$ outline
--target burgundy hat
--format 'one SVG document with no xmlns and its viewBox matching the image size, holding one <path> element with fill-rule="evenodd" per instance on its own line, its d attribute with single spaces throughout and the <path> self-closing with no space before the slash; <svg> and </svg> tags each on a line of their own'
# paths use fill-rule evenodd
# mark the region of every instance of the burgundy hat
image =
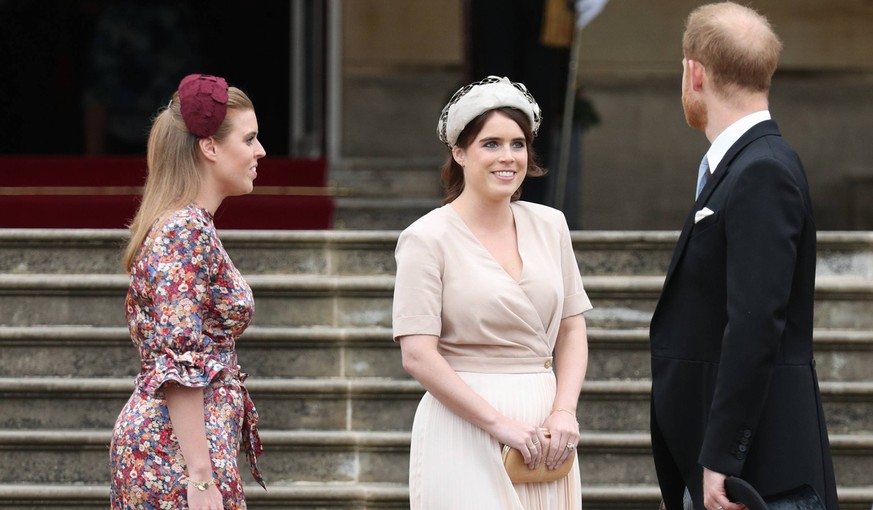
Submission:
<svg viewBox="0 0 873 510">
<path fill-rule="evenodd" d="M 180 103 L 180 110 L 186 126 L 190 132 L 201 138 L 206 138 L 214 135 L 226 116 L 228 97 L 228 85 L 224 78 L 209 75 L 197 74 L 191 74 L 182 79 L 178 88 L 178 92 Z"/>
</svg>

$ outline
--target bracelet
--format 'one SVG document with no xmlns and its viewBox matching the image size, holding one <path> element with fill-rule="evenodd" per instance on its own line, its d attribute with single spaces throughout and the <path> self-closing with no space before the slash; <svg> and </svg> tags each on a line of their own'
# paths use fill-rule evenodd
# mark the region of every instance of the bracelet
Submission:
<svg viewBox="0 0 873 510">
<path fill-rule="evenodd" d="M 205 491 L 210 486 L 215 484 L 214 478 L 208 479 L 210 480 L 200 482 L 189 479 L 188 480 L 188 484 L 193 486 L 200 491 Z"/>
<path fill-rule="evenodd" d="M 566 409 L 561 408 L 557 408 L 552 412 L 553 414 L 557 412 L 564 412 L 571 415 L 575 420 L 576 418 L 576 414 Z"/>
</svg>

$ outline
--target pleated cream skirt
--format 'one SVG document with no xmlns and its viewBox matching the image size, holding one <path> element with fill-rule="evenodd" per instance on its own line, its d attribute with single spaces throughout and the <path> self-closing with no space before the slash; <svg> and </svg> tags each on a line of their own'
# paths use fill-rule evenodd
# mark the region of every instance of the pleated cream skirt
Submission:
<svg viewBox="0 0 873 510">
<path fill-rule="evenodd" d="M 581 510 L 581 484 L 578 460 L 566 479 L 550 483 L 512 485 L 503 467 L 501 449 L 498 441 L 481 429 L 454 414 L 427 392 L 419 404 L 415 417 L 412 432 L 409 482 L 411 509 L 417 510 Z M 555 376 L 551 373 L 521 374 L 503 374 L 458 372 L 459 376 L 474 390 L 504 415 L 526 423 L 541 424 L 550 412 L 556 389 Z"/>
</svg>

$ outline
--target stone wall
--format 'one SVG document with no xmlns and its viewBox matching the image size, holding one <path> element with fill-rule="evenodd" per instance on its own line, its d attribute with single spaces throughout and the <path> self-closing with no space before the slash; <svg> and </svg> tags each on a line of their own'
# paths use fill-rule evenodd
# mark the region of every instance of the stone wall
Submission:
<svg viewBox="0 0 873 510">
<path fill-rule="evenodd" d="M 780 64 L 782 70 L 873 71 L 873 31 L 869 30 L 873 22 L 873 0 L 751 0 L 739 2 L 751 6 L 767 16 L 785 44 Z M 655 71 L 681 71 L 681 39 L 685 18 L 694 7 L 708 2 L 689 0 L 610 0 L 602 14 L 583 30 L 583 44 L 586 50 L 581 57 L 581 65 L 597 73 L 632 74 Z"/>
<path fill-rule="evenodd" d="M 583 138 L 582 224 L 585 229 L 659 229 L 680 227 L 693 199 L 698 162 L 709 146 L 702 133 L 690 129 L 685 123 L 679 100 L 680 77 L 650 77 L 619 80 L 591 79 L 587 88 L 601 115 L 602 123 Z M 774 80 L 771 96 L 771 111 L 787 141 L 795 147 L 804 162 L 812 192 L 818 227 L 824 230 L 873 229 L 871 180 L 873 172 L 873 76 L 836 73 L 780 73 Z"/>
<path fill-rule="evenodd" d="M 698 162 L 709 145 L 704 136 L 686 126 L 680 105 L 681 57 L 681 35 L 686 14 L 702 1 L 676 0 L 653 2 L 645 0 L 612 0 L 599 18 L 583 31 L 583 50 L 579 66 L 581 79 L 600 113 L 603 123 L 588 133 L 583 142 L 582 226 L 589 229 L 679 228 L 691 204 Z M 811 187 L 819 229 L 873 229 L 873 74 L 873 0 L 758 0 L 750 4 L 768 16 L 785 45 L 771 91 L 771 113 L 804 161 Z"/>
<path fill-rule="evenodd" d="M 584 229 L 678 229 L 690 205 L 699 160 L 709 144 L 703 135 L 686 127 L 680 106 L 681 36 L 685 15 L 701 2 L 686 0 L 611 0 L 602 14 L 583 31 L 580 77 L 603 122 L 585 135 L 582 146 L 581 223 Z M 769 16 L 786 47 L 771 91 L 771 110 L 788 141 L 797 149 L 805 163 L 812 188 L 818 225 L 821 230 L 873 229 L 873 30 L 873 0 L 758 0 L 750 3 Z M 344 84 L 343 156 L 350 158 L 412 158 L 438 161 L 444 153 L 434 134 L 438 111 L 463 78 L 462 0 L 435 2 L 424 0 L 369 0 L 344 3 Z"/>
</svg>

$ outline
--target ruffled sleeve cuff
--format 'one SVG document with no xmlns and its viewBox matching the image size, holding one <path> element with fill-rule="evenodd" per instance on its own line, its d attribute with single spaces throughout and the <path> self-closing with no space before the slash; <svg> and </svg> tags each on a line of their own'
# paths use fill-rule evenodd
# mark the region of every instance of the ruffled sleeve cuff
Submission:
<svg viewBox="0 0 873 510">
<path fill-rule="evenodd" d="M 168 349 L 163 354 L 153 359 L 150 367 L 146 367 L 147 371 L 140 375 L 140 387 L 149 393 L 153 393 L 169 381 L 182 386 L 197 388 L 202 388 L 207 386 L 223 372 L 230 372 L 231 368 L 224 364 L 217 357 L 191 350 L 180 354 Z"/>
</svg>

